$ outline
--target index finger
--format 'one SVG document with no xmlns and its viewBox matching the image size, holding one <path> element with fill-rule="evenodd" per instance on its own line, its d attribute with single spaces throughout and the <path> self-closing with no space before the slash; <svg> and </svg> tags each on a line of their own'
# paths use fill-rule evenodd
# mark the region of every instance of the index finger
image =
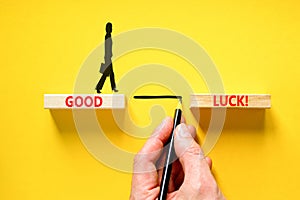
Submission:
<svg viewBox="0 0 300 200">
<path fill-rule="evenodd" d="M 134 159 L 134 172 L 136 173 L 149 172 L 156 171 L 156 169 L 155 164 L 158 159 L 159 158 L 165 142 L 167 141 L 171 133 L 173 123 L 172 118 L 168 117 L 163 120 L 163 121 L 155 130 L 152 135 L 146 142 L 142 148 L 136 155 Z"/>
<path fill-rule="evenodd" d="M 153 133 L 149 138 L 140 151 L 139 154 L 146 154 L 161 150 L 171 134 L 173 123 L 173 121 L 171 117 L 166 117 L 161 124 L 157 127 Z"/>
</svg>

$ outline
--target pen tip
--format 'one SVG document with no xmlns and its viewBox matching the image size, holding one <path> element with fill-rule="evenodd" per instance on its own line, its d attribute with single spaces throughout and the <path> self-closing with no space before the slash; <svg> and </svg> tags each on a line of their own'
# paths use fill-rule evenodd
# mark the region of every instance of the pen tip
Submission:
<svg viewBox="0 0 300 200">
<path fill-rule="evenodd" d="M 177 107 L 176 109 L 182 109 L 182 100 L 178 100 Z"/>
</svg>

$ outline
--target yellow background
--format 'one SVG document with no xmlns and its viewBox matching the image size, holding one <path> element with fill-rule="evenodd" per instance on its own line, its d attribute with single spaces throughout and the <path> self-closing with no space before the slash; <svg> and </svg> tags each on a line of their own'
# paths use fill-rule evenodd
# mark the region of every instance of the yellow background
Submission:
<svg viewBox="0 0 300 200">
<path fill-rule="evenodd" d="M 127 199 L 130 192 L 131 174 L 115 171 L 101 164 L 86 151 L 74 129 L 62 129 L 58 127 L 49 111 L 43 109 L 43 93 L 72 93 L 75 79 L 82 63 L 93 49 L 103 41 L 105 23 L 110 20 L 114 26 L 114 34 L 142 27 L 161 27 L 175 30 L 192 38 L 204 47 L 218 68 L 227 93 L 270 93 L 272 97 L 272 108 L 264 113 L 263 122 L 256 125 L 245 123 L 245 127 L 234 124 L 225 128 L 216 146 L 209 154 L 213 160 L 215 175 L 223 192 L 228 199 L 295 199 L 299 198 L 300 157 L 299 89 L 299 49 L 300 21 L 299 2 L 295 0 L 277 1 L 252 1 L 242 2 L 238 0 L 222 1 L 83 1 L 76 0 L 70 1 L 4 1 L 0 0 L 1 87 L 1 96 L 0 177 L 0 199 Z M 126 68 L 121 69 L 120 65 L 115 64 L 116 80 L 125 72 Z M 195 88 L 201 92 L 202 83 L 197 86 L 197 79 L 186 77 L 193 83 Z M 109 92 L 109 84 L 105 83 L 105 91 Z M 131 63 L 130 56 L 122 61 Z M 164 63 L 164 55 L 158 58 Z"/>
</svg>

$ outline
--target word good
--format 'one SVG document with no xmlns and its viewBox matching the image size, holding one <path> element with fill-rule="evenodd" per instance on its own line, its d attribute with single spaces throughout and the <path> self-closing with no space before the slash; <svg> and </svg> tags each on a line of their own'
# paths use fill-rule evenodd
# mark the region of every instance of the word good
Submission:
<svg viewBox="0 0 300 200">
<path fill-rule="evenodd" d="M 65 105 L 68 107 L 99 107 L 101 106 L 103 102 L 102 97 L 98 96 L 67 96 L 65 100 Z"/>
</svg>

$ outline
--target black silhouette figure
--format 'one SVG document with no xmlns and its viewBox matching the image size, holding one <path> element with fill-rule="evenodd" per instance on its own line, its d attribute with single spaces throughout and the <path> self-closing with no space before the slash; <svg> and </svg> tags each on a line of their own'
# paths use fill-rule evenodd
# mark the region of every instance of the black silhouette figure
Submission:
<svg viewBox="0 0 300 200">
<path fill-rule="evenodd" d="M 112 59 L 112 38 L 111 40 L 112 25 L 109 21 L 106 25 L 105 45 L 105 57 L 104 55 L 105 62 L 105 66 L 107 66 L 96 87 L 97 93 L 101 93 L 101 90 L 108 75 L 109 76 L 110 76 L 111 87 L 114 92 L 118 92 L 118 89 L 117 91 L 115 81 L 112 63 L 111 57 Z"/>
</svg>

